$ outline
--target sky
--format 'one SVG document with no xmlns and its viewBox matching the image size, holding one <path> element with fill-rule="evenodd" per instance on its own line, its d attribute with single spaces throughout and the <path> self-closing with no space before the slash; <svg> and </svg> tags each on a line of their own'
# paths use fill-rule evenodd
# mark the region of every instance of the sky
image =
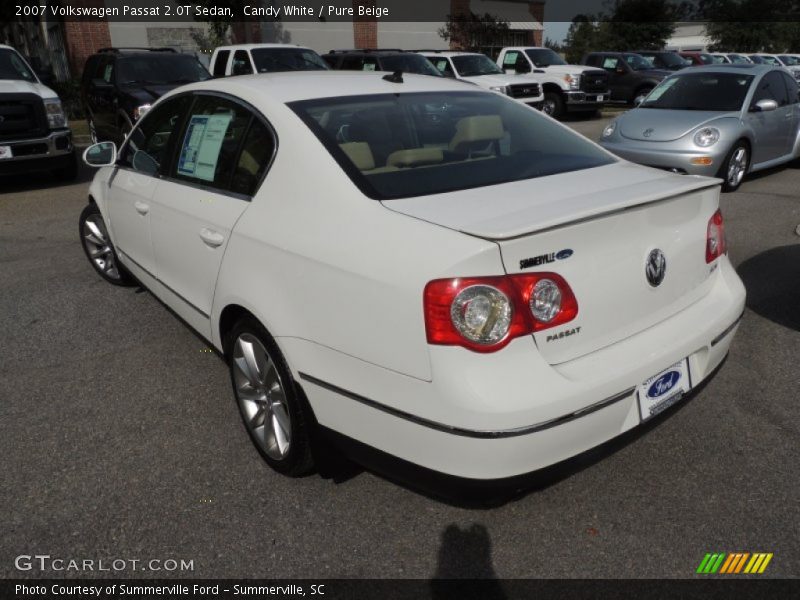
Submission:
<svg viewBox="0 0 800 600">
<path fill-rule="evenodd" d="M 544 31 L 543 42 L 545 38 L 549 38 L 557 42 L 562 42 L 566 36 L 571 22 L 560 22 L 544 21 Z"/>
</svg>

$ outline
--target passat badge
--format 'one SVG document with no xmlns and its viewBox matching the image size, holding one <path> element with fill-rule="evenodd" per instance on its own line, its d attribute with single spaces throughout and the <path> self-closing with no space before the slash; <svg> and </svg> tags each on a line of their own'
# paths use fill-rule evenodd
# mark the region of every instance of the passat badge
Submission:
<svg viewBox="0 0 800 600">
<path fill-rule="evenodd" d="M 666 270 L 666 259 L 663 253 L 660 249 L 653 249 L 649 254 L 646 261 L 645 270 L 646 278 L 649 284 L 653 287 L 657 287 L 664 281 Z"/>
</svg>

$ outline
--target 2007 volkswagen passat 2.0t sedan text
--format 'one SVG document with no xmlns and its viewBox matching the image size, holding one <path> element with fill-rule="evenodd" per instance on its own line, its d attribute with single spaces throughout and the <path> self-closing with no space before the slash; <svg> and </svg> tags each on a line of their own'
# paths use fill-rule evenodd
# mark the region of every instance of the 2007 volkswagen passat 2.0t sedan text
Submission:
<svg viewBox="0 0 800 600">
<path fill-rule="evenodd" d="M 589 449 L 653 417 L 709 377 L 726 355 L 744 306 L 745 291 L 727 256 L 717 180 L 668 173 L 625 162 L 551 119 L 508 98 L 455 81 L 400 74 L 312 72 L 246 76 L 187 85 L 163 97 L 136 126 L 119 152 L 111 142 L 90 147 L 83 156 L 99 169 L 78 228 L 89 261 L 103 278 L 116 285 L 138 280 L 225 355 L 245 427 L 270 467 L 293 476 L 312 469 L 311 428 L 358 442 L 427 469 L 468 479 L 501 479 L 533 471 Z"/>
</svg>

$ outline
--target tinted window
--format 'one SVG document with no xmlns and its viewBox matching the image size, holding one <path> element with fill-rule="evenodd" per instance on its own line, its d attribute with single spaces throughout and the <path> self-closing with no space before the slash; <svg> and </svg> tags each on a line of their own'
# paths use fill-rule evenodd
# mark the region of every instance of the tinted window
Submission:
<svg viewBox="0 0 800 600">
<path fill-rule="evenodd" d="M 156 52 L 149 54 L 143 54 L 132 56 L 125 56 L 117 60 L 117 80 L 120 85 L 131 84 L 150 84 L 189 83 L 208 79 L 212 76 L 195 57 L 164 52 Z"/>
<path fill-rule="evenodd" d="M 614 159 L 579 135 L 566 131 L 563 127 L 528 107 L 494 94 L 479 92 L 446 92 L 371 95 L 295 102 L 289 105 L 306 123 L 365 194 L 377 199 L 386 199 L 434 194 L 460 189 L 473 188 L 579 170 L 612 163 Z"/>
<path fill-rule="evenodd" d="M 453 63 L 460 74 L 465 77 L 485 75 L 490 74 L 501 74 L 504 72 L 492 61 L 487 56 L 480 54 L 466 55 L 452 57 Z"/>
<path fill-rule="evenodd" d="M 641 56 L 637 54 L 625 54 L 624 57 L 626 62 L 632 69 L 637 70 L 646 70 L 651 68 L 650 63 Z"/>
<path fill-rule="evenodd" d="M 252 74 L 253 72 L 249 57 L 248 52 L 243 50 L 237 50 L 234 55 L 232 65 L 232 69 L 231 71 L 232 75 L 243 75 Z"/>
<path fill-rule="evenodd" d="M 442 77 L 441 73 L 426 59 L 422 56 L 418 54 L 404 54 L 400 55 L 393 55 L 381 57 L 381 71 L 401 71 L 401 72 Z"/>
<path fill-rule="evenodd" d="M 227 50 L 223 50 L 218 52 L 214 65 L 213 70 L 213 77 L 222 77 L 226 75 L 226 69 L 228 60 L 231 52 Z"/>
<path fill-rule="evenodd" d="M 436 69 L 444 75 L 450 77 L 454 77 L 453 69 L 449 59 L 442 57 L 428 57 L 428 60 L 433 64 Z"/>
<path fill-rule="evenodd" d="M 159 104 L 147 113 L 130 135 L 127 143 L 121 153 L 120 164 L 150 175 L 154 175 L 164 171 L 171 157 L 171 151 L 175 146 L 175 137 L 181 126 L 191 101 L 191 97 L 184 96 L 177 98 L 171 99 Z"/>
<path fill-rule="evenodd" d="M 788 104 L 788 95 L 781 73 L 777 71 L 773 71 L 768 73 L 758 82 L 756 91 L 753 100 L 754 103 L 764 99 L 768 99 L 775 100 L 779 106 L 784 106 Z"/>
<path fill-rule="evenodd" d="M 799 99 L 800 89 L 796 80 L 787 74 L 782 72 L 782 75 L 786 84 L 789 102 L 789 103 L 794 104 L 798 103 Z"/>
<path fill-rule="evenodd" d="M 586 65 L 591 66 L 598 66 L 599 62 L 599 56 L 597 55 L 589 55 L 586 61 L 585 62 Z"/>
<path fill-rule="evenodd" d="M 619 58 L 611 56 L 603 57 L 602 68 L 609 71 L 615 71 L 618 66 L 620 62 Z"/>
<path fill-rule="evenodd" d="M 37 81 L 32 71 L 30 70 L 16 51 L 5 49 L 0 49 L 0 79 L 14 80 Z"/>
<path fill-rule="evenodd" d="M 275 141 L 272 133 L 259 119 L 253 119 L 248 132 L 245 137 L 241 152 L 236 164 L 231 186 L 233 192 L 249 195 L 253 195 L 271 161 L 275 148 Z"/>
<path fill-rule="evenodd" d="M 341 64 L 340 69 L 345 70 L 362 70 L 364 63 L 364 56 L 354 55 L 344 57 Z"/>
<path fill-rule="evenodd" d="M 672 76 L 662 81 L 650 94 L 640 108 L 653 108 L 683 110 L 716 111 L 737 111 L 741 108 L 754 76 L 735 73 L 696 73 L 681 71 L 679 75 Z"/>
<path fill-rule="evenodd" d="M 198 96 L 191 108 L 187 117 L 185 131 L 181 134 L 175 167 L 171 171 L 172 176 L 198 184 L 211 186 L 223 190 L 229 190 L 232 175 L 235 169 L 241 144 L 250 123 L 251 113 L 243 107 L 226 99 L 214 96 Z"/>
<path fill-rule="evenodd" d="M 515 68 L 518 58 L 521 54 L 517 51 L 509 51 L 504 55 L 503 62 L 503 66 L 507 68 L 511 69 Z"/>
<path fill-rule="evenodd" d="M 338 60 L 337 56 L 331 55 L 325 55 L 321 58 L 332 68 L 336 68 Z"/>
<path fill-rule="evenodd" d="M 84 85 L 91 81 L 97 68 L 100 57 L 96 55 L 90 57 L 85 64 L 83 73 L 82 78 Z"/>
<path fill-rule="evenodd" d="M 251 50 L 257 73 L 307 70 L 328 70 L 328 66 L 314 50 L 299 48 L 263 48 Z"/>
<path fill-rule="evenodd" d="M 541 48 L 537 49 L 529 49 L 525 51 L 528 56 L 536 67 L 544 67 L 552 65 L 566 65 L 567 63 L 557 54 L 552 50 L 548 48 Z"/>
</svg>

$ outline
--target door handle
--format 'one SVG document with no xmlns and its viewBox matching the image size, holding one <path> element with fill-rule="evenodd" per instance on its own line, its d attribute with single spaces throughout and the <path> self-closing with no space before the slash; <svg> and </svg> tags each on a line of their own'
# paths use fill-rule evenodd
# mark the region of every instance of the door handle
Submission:
<svg viewBox="0 0 800 600">
<path fill-rule="evenodd" d="M 215 231 L 211 230 L 207 228 L 200 229 L 199 235 L 203 242 L 207 245 L 213 248 L 218 247 L 224 243 L 225 239 L 223 235 Z"/>
<path fill-rule="evenodd" d="M 149 205 L 140 201 L 135 201 L 134 206 L 137 212 L 141 215 L 145 215 L 149 212 L 150 208 Z"/>
</svg>

